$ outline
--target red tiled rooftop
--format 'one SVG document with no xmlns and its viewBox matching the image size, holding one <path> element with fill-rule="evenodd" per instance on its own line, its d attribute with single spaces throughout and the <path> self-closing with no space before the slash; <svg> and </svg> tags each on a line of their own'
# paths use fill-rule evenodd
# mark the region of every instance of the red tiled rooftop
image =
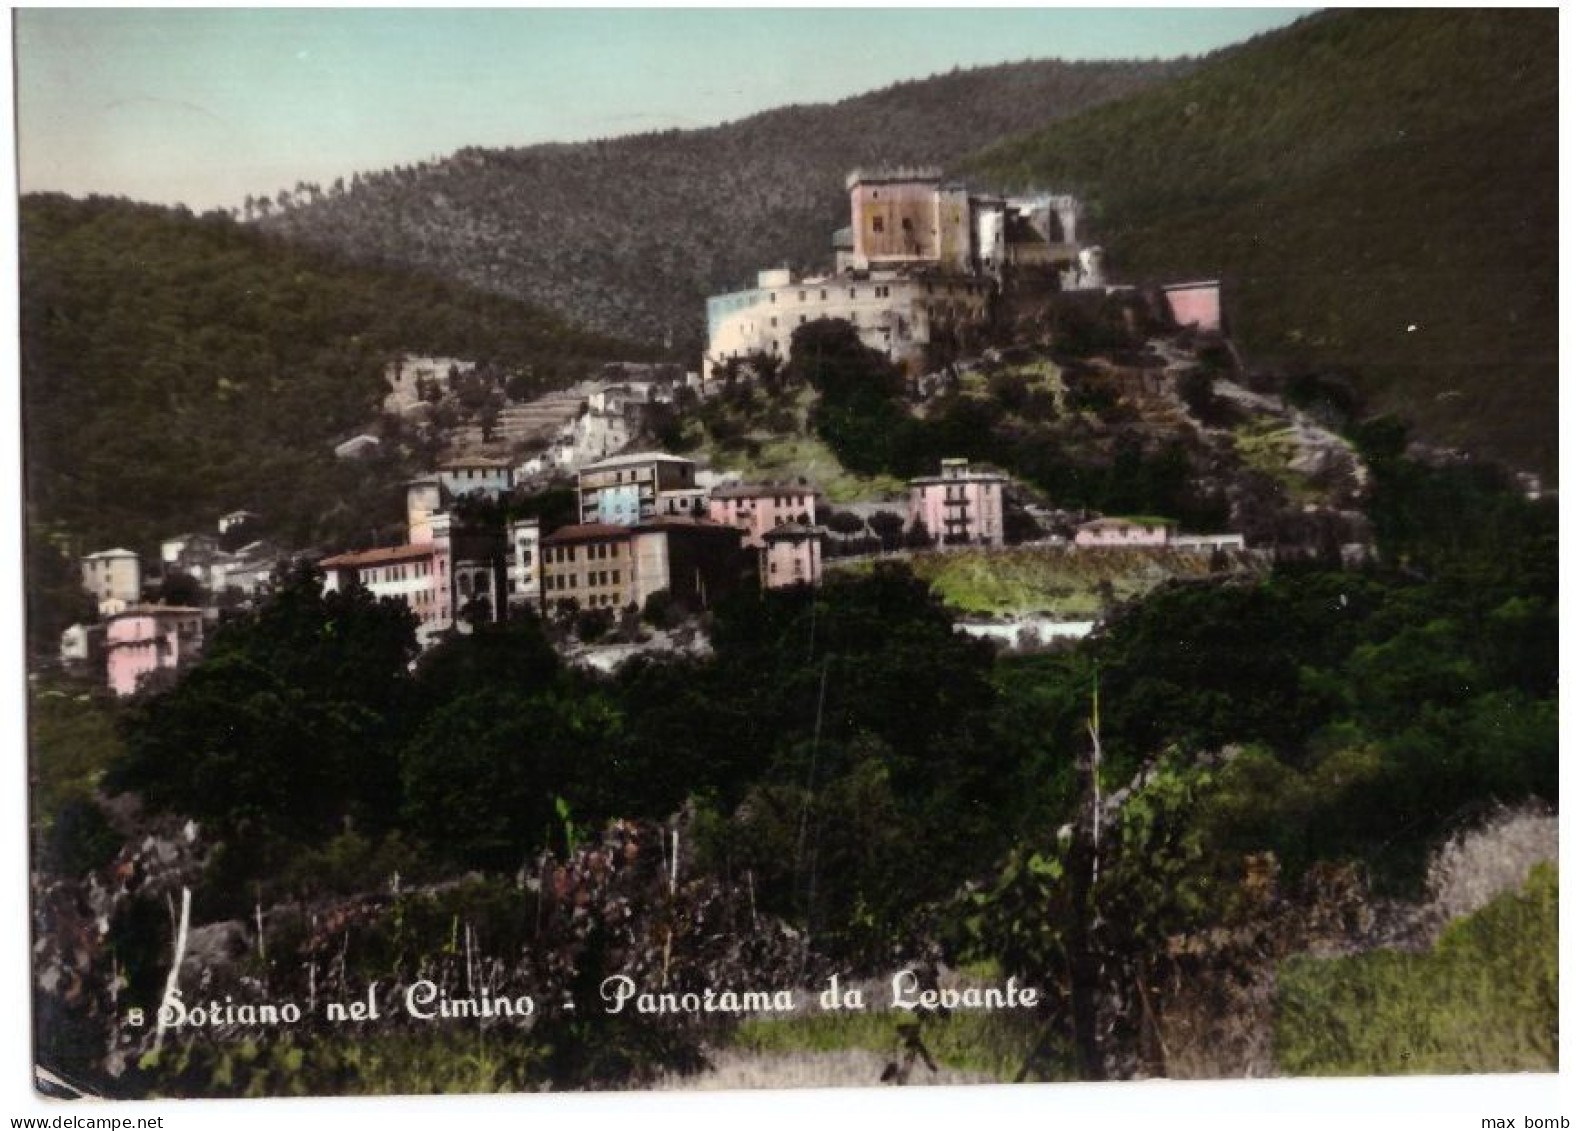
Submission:
<svg viewBox="0 0 1579 1131">
<path fill-rule="evenodd" d="M 432 556 L 436 549 L 430 541 L 340 554 L 324 559 L 320 564 L 324 569 L 360 567 L 386 564 Z"/>
<path fill-rule="evenodd" d="M 545 545 L 611 538 L 628 537 L 632 531 L 632 527 L 603 523 L 586 523 L 561 527 L 542 540 Z"/>
</svg>

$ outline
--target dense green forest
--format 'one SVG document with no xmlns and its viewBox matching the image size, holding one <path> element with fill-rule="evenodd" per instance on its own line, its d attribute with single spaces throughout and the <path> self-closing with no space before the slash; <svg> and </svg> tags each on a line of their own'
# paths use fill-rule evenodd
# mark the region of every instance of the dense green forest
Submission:
<svg viewBox="0 0 1579 1131">
<path fill-rule="evenodd" d="M 750 283 L 759 269 L 784 262 L 803 269 L 828 267 L 832 230 L 850 223 L 843 176 L 857 165 L 942 164 L 980 147 L 1187 72 L 1194 63 L 1181 62 L 1030 62 L 951 72 L 827 105 L 791 106 L 714 128 L 504 150 L 467 149 L 439 161 L 356 175 L 348 185 L 303 186 L 276 194 L 277 186 L 260 186 L 264 200 L 251 211 L 266 228 L 368 259 L 431 269 L 474 286 L 527 299 L 588 326 L 701 352 L 703 298 Z"/>
<path fill-rule="evenodd" d="M 763 265 L 825 268 L 830 230 L 847 222 L 842 175 L 857 164 L 941 163 L 979 187 L 1043 187 L 1079 193 L 1089 205 L 1088 235 L 1105 245 L 1116 279 L 1146 281 L 1222 276 L 1233 330 L 1253 358 L 1351 368 L 1379 406 L 1408 414 L 1425 440 L 1459 446 L 1555 477 L 1556 91 L 1555 17 L 1548 11 L 1327 12 L 1201 60 L 1159 64 L 1021 64 L 940 76 L 824 107 L 791 107 L 718 128 L 516 150 L 468 150 L 434 163 L 357 176 L 349 187 L 304 186 L 269 199 L 263 226 L 371 259 L 425 266 L 483 288 L 525 297 L 591 325 L 699 348 L 703 296 L 742 285 Z"/>
<path fill-rule="evenodd" d="M 331 446 L 374 418 L 385 390 L 382 372 L 387 361 L 405 351 L 494 361 L 544 390 L 567 379 L 563 367 L 642 354 L 636 347 L 580 331 L 520 302 L 411 272 L 349 266 L 322 252 L 291 245 L 216 214 L 202 216 L 114 199 L 28 196 L 21 205 L 21 359 L 30 529 L 41 539 L 58 537 L 80 552 L 115 545 L 148 552 L 158 540 L 211 522 L 220 514 L 243 507 L 262 513 L 269 533 L 290 546 L 355 537 L 402 513 L 396 485 L 408 471 L 390 443 L 381 459 L 337 462 Z"/>
<path fill-rule="evenodd" d="M 957 167 L 972 178 L 1003 186 L 1055 184 L 1085 198 L 1118 277 L 1126 279 L 1224 278 L 1231 331 L 1254 359 L 1347 367 L 1376 405 L 1409 415 L 1428 441 L 1458 445 L 1555 477 L 1557 460 L 1557 64 L 1555 11 L 1466 10 L 1349 11 L 1319 15 L 1209 61 L 1193 74 L 988 150 Z"/>
</svg>

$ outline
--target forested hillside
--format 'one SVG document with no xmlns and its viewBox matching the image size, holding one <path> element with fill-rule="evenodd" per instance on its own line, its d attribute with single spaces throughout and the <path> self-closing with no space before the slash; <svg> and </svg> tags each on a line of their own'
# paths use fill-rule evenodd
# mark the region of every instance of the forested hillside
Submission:
<svg viewBox="0 0 1579 1131">
<path fill-rule="evenodd" d="M 1556 473 L 1557 93 L 1556 14 L 1550 11 L 1415 10 L 1326 13 L 1217 57 L 1188 76 L 991 149 L 961 166 L 975 180 L 1004 186 L 1054 184 L 1085 196 L 1119 278 L 1224 277 L 1233 332 L 1256 359 L 1346 367 L 1359 376 L 1373 403 L 1409 414 L 1427 439 L 1477 450 L 1550 475 Z"/>
<path fill-rule="evenodd" d="M 318 251 L 295 247 L 217 215 L 202 216 L 119 200 L 25 197 L 20 208 L 22 381 L 30 525 L 84 549 L 123 545 L 136 551 L 241 506 L 263 513 L 270 534 L 294 544 L 338 536 L 377 520 L 381 507 L 398 517 L 400 468 L 383 461 L 337 462 L 331 445 L 374 415 L 385 390 L 382 371 L 390 356 L 405 351 L 494 360 L 546 385 L 563 378 L 564 366 L 633 354 L 632 347 L 576 330 L 525 304 L 412 273 L 348 266 Z"/>
<path fill-rule="evenodd" d="M 531 300 L 601 330 L 700 349 L 704 296 L 748 283 L 758 269 L 776 263 L 815 268 L 830 263 L 829 235 L 849 220 L 842 183 L 847 170 L 860 165 L 946 163 L 988 144 L 1190 71 L 1188 61 L 1071 63 L 1044 61 L 964 71 L 895 86 L 831 105 L 787 107 L 712 129 L 662 132 L 572 145 L 545 145 L 509 150 L 464 150 L 444 160 L 354 177 L 348 186 L 305 186 L 264 201 L 256 211 L 266 228 L 368 259 L 428 267 L 478 287 Z M 1058 45 L 1026 44 L 1027 53 Z"/>
</svg>

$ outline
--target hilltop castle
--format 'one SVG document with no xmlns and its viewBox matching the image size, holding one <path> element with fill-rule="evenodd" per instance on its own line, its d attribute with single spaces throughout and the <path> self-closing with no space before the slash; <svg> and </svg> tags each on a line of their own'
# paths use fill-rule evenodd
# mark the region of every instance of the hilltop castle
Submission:
<svg viewBox="0 0 1579 1131">
<path fill-rule="evenodd" d="M 787 358 L 794 328 L 820 317 L 850 321 L 865 344 L 904 364 L 919 361 L 930 341 L 986 322 L 990 297 L 1010 271 L 1030 269 L 1056 276 L 1065 290 L 1103 287 L 1100 249 L 1080 245 L 1081 205 L 1073 196 L 1046 194 L 1015 197 L 973 195 L 960 185 L 944 182 L 939 169 L 925 169 L 855 170 L 847 176 L 851 224 L 833 233 L 834 271 L 829 275 L 798 278 L 786 269 L 760 271 L 755 288 L 711 297 L 707 304 L 709 347 L 702 366 L 705 377 L 730 360 L 758 353 Z"/>
</svg>

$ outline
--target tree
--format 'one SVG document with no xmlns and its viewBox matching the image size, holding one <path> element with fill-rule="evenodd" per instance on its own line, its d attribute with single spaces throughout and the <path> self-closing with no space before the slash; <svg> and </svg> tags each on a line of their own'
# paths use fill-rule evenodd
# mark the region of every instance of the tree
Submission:
<svg viewBox="0 0 1579 1131">
<path fill-rule="evenodd" d="M 870 516 L 868 524 L 881 541 L 884 550 L 892 550 L 899 547 L 905 528 L 905 523 L 902 516 L 894 512 L 881 509 Z"/>
<path fill-rule="evenodd" d="M 641 612 L 641 619 L 657 628 L 666 629 L 675 627 L 683 620 L 684 612 L 677 604 L 668 589 L 659 589 L 648 595 Z"/>
<path fill-rule="evenodd" d="M 575 813 L 594 811 L 585 796 L 603 770 L 602 750 L 617 737 L 618 723 L 608 704 L 564 686 L 536 691 L 495 686 L 455 699 L 432 714 L 401 752 L 399 762 L 405 800 L 403 811 L 412 829 L 445 856 L 466 865 L 505 870 L 515 870 L 533 850 L 552 841 L 557 823 L 555 798 L 564 797 Z"/>
<path fill-rule="evenodd" d="M 867 524 L 860 516 L 848 511 L 833 510 L 824 518 L 824 525 L 836 533 L 844 535 L 854 535 L 865 529 Z"/>
<path fill-rule="evenodd" d="M 409 664 L 416 654 L 414 617 L 402 603 L 376 600 L 362 588 L 324 594 L 318 572 L 304 565 L 279 575 L 276 592 L 256 609 L 219 628 L 202 657 L 166 692 L 146 698 L 129 709 L 126 724 L 128 758 L 111 775 L 113 787 L 140 790 L 153 807 L 213 822 L 228 836 L 247 828 L 308 841 L 334 831 L 342 817 L 351 816 L 370 828 L 386 826 L 398 809 L 398 782 L 389 751 L 409 702 Z"/>
<path fill-rule="evenodd" d="M 159 603 L 175 606 L 196 606 L 201 603 L 203 590 L 201 585 L 196 578 L 189 574 L 178 570 L 169 570 L 161 580 L 158 596 Z"/>
<path fill-rule="evenodd" d="M 605 637 L 614 627 L 614 615 L 612 609 L 602 608 L 594 608 L 580 611 L 576 618 L 575 629 L 577 637 L 584 643 L 593 643 Z"/>
</svg>

